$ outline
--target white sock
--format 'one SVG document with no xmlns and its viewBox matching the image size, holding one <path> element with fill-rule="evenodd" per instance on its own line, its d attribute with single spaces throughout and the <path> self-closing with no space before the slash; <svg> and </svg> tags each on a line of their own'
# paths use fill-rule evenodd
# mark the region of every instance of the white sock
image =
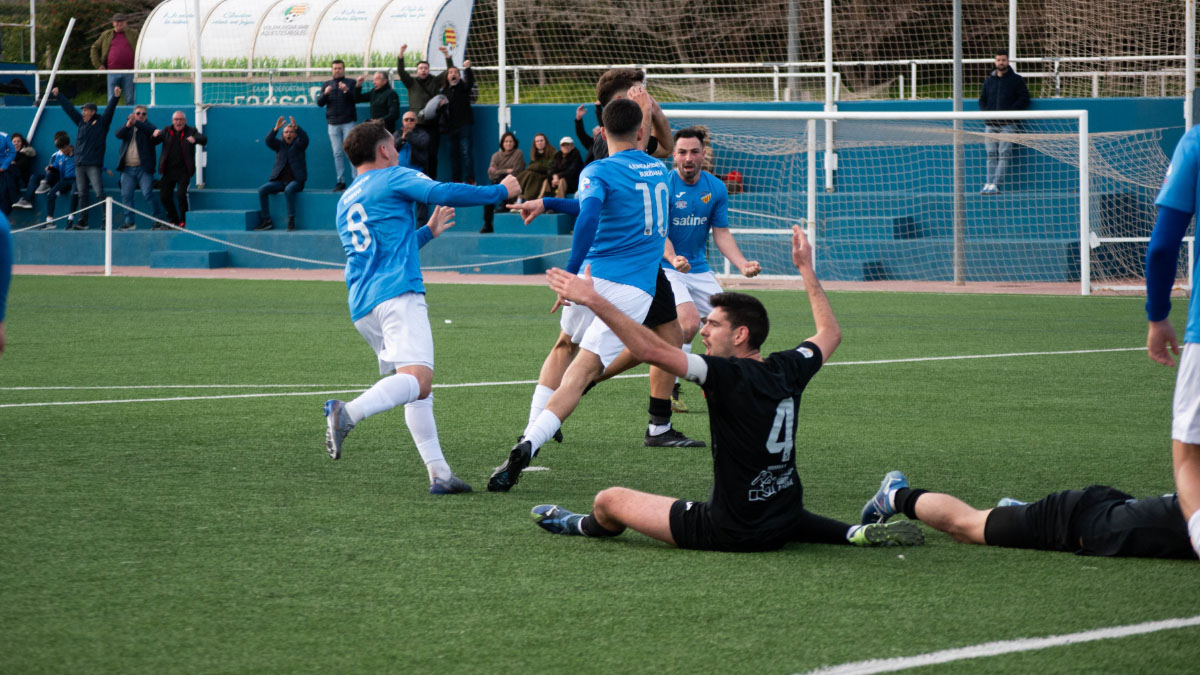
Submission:
<svg viewBox="0 0 1200 675">
<path fill-rule="evenodd" d="M 433 412 L 433 394 L 426 398 L 416 400 L 405 404 L 405 419 L 410 433 L 421 457 L 425 463 L 431 482 L 434 478 L 449 479 L 452 474 L 450 467 L 445 460 L 440 444 Z"/>
<path fill-rule="evenodd" d="M 887 501 L 890 508 L 893 512 L 896 510 L 895 500 L 896 492 L 899 490 L 890 490 L 887 495 Z"/>
<path fill-rule="evenodd" d="M 561 422 L 550 410 L 543 410 L 536 420 L 529 427 L 526 431 L 525 440 L 531 443 L 533 455 L 536 456 L 538 449 L 552 437 L 554 433 L 561 427 Z"/>
<path fill-rule="evenodd" d="M 852 537 L 860 530 L 865 526 L 862 525 L 852 525 L 847 531 L 845 537 L 847 541 L 851 541 Z"/>
<path fill-rule="evenodd" d="M 548 401 L 553 394 L 555 390 L 540 384 L 538 384 L 535 388 L 531 401 L 527 429 L 531 427 L 545 408 Z"/>
<path fill-rule="evenodd" d="M 648 427 L 648 433 L 652 436 L 657 436 L 662 434 L 671 429 L 671 423 L 669 422 L 663 425 L 649 424 Z"/>
<path fill-rule="evenodd" d="M 397 374 L 381 379 L 360 396 L 346 404 L 345 409 L 355 424 L 372 415 L 387 411 L 416 400 L 419 395 L 420 387 L 416 378 L 409 374 Z"/>
<path fill-rule="evenodd" d="M 1196 510 L 1190 518 L 1188 522 L 1188 530 L 1191 543 L 1198 556 L 1200 556 L 1200 510 Z"/>
</svg>

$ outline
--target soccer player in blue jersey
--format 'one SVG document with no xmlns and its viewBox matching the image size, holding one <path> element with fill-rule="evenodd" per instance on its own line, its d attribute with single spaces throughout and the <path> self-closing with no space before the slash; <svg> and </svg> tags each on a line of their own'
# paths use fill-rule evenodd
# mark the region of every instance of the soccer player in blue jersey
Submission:
<svg viewBox="0 0 1200 675">
<path fill-rule="evenodd" d="M 13 258 L 12 253 L 12 241 L 10 225 L 6 217 L 0 212 L 0 355 L 2 355 L 5 347 L 6 337 L 4 324 L 6 313 L 6 304 L 8 291 L 11 278 Z"/>
<path fill-rule="evenodd" d="M 658 161 L 637 148 L 642 132 L 643 111 L 637 102 L 619 98 L 606 104 L 603 115 L 604 133 L 612 155 L 587 166 L 581 174 L 578 192 L 580 207 L 567 271 L 577 273 L 587 264 L 591 269 L 598 291 L 623 313 L 639 322 L 646 317 L 654 292 L 666 235 L 669 194 L 666 168 Z M 507 491 L 513 487 L 540 447 L 558 431 L 563 421 L 574 410 L 586 388 L 623 349 L 621 340 L 585 306 L 565 305 L 560 326 L 581 348 L 563 374 L 562 381 L 536 419 L 531 420 L 519 442 L 512 449 L 507 460 L 495 470 L 488 482 L 489 491 Z"/>
<path fill-rule="evenodd" d="M 1150 358 L 1165 365 L 1175 366 L 1172 354 L 1178 356 L 1180 352 L 1176 333 L 1168 318 L 1170 310 L 1170 293 L 1174 281 L 1182 240 L 1195 213 L 1200 192 L 1200 125 L 1187 131 L 1176 147 L 1162 187 L 1156 201 L 1159 211 L 1148 248 L 1146 265 L 1147 295 L 1146 309 L 1149 322 L 1147 345 Z M 1187 523 L 1192 547 L 1200 554 L 1200 350 L 1200 296 L 1193 287 L 1174 398 L 1172 431 L 1174 476 L 1181 510 Z"/>
<path fill-rule="evenodd" d="M 436 182 L 418 171 L 400 166 L 392 135 L 379 123 L 364 123 L 354 128 L 343 143 L 346 153 L 358 176 L 338 201 L 336 226 L 347 256 L 346 276 L 351 317 L 355 327 L 377 354 L 381 375 L 390 373 L 353 401 L 330 400 L 324 405 L 327 419 L 326 448 L 331 457 L 338 460 L 345 437 L 364 418 L 404 405 L 407 426 L 430 475 L 432 495 L 469 492 L 472 488 L 452 473 L 442 453 L 432 409 L 433 344 L 417 250 L 449 226 L 450 209 L 437 209 L 428 226 L 416 229 L 415 212 L 418 203 L 452 206 L 470 206 L 497 203 L 516 196 L 520 185 L 514 176 L 499 184 L 483 187 Z"/>
</svg>

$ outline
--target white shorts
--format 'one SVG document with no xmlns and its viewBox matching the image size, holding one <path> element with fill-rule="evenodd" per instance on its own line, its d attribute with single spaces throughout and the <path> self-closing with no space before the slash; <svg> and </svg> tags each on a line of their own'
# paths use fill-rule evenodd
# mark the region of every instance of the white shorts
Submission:
<svg viewBox="0 0 1200 675">
<path fill-rule="evenodd" d="M 354 322 L 354 326 L 376 353 L 379 363 L 380 374 L 393 373 L 399 367 L 419 365 L 432 369 L 434 362 L 433 341 L 424 294 L 409 292 L 380 303 L 366 316 Z"/>
<path fill-rule="evenodd" d="M 674 269 L 665 269 L 677 306 L 689 302 L 693 302 L 701 319 L 706 317 L 712 312 L 712 306 L 709 299 L 713 294 L 724 292 L 713 272 L 682 273 Z"/>
<path fill-rule="evenodd" d="M 1179 364 L 1173 406 L 1172 439 L 1192 444 L 1200 444 L 1200 346 L 1193 343 L 1184 343 L 1182 354 Z"/>
<path fill-rule="evenodd" d="M 603 365 L 607 367 L 624 348 L 623 342 L 603 322 L 598 320 L 590 309 L 581 305 L 573 304 L 562 309 L 560 324 L 563 333 L 569 336 L 573 343 L 599 356 Z M 598 293 L 625 314 L 639 324 L 646 318 L 652 299 L 651 295 L 635 287 L 593 277 L 593 284 Z"/>
</svg>

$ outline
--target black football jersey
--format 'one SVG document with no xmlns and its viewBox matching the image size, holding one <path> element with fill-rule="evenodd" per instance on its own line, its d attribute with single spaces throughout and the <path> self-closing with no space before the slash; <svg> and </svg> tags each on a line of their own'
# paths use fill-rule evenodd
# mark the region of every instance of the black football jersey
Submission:
<svg viewBox="0 0 1200 675">
<path fill-rule="evenodd" d="M 801 393 L 823 363 L 819 346 L 806 341 L 794 349 L 770 354 L 764 361 L 704 356 L 708 371 L 703 385 L 709 409 L 714 478 L 710 509 L 719 536 L 729 544 L 787 536 L 791 531 L 793 519 L 802 507 L 802 486 L 796 470 L 795 441 Z"/>
</svg>

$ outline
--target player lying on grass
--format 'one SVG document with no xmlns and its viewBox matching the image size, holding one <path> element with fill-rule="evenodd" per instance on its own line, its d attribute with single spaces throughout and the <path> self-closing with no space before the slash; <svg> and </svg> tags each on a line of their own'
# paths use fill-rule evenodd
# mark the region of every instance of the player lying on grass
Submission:
<svg viewBox="0 0 1200 675">
<path fill-rule="evenodd" d="M 1138 500 L 1112 487 L 1095 485 L 1084 489 L 1057 492 L 1031 504 L 1003 497 L 996 508 L 976 509 L 951 495 L 910 488 L 904 473 L 894 470 L 885 476 L 878 491 L 862 510 L 862 524 L 884 523 L 898 512 L 947 533 L 960 542 L 1007 547 L 1069 552 L 1081 555 L 1196 559 L 1196 555 L 1189 543 L 1187 528 L 1175 493 Z"/>
<path fill-rule="evenodd" d="M 551 533 L 600 537 L 616 536 L 628 528 L 681 548 L 730 551 L 773 550 L 791 542 L 869 545 L 914 545 L 924 542 L 919 528 L 907 521 L 854 526 L 805 511 L 794 452 L 800 396 L 808 383 L 841 342 L 840 328 L 812 267 L 811 249 L 799 228 L 793 228 L 792 258 L 804 281 L 817 331 L 796 347 L 763 357 L 760 348 L 770 328 L 766 311 L 757 299 L 741 293 L 721 293 L 711 296 L 713 309 L 701 332 L 707 354 L 693 355 L 665 342 L 615 308 L 595 291 L 589 273 L 581 277 L 555 268 L 548 273 L 551 287 L 565 299 L 588 307 L 617 334 L 636 357 L 700 385 L 706 394 L 711 428 L 714 483 L 708 502 L 694 502 L 614 486 L 598 493 L 590 515 L 575 514 L 548 503 L 532 508 L 538 525 Z"/>
<path fill-rule="evenodd" d="M 379 123 L 364 123 L 352 129 L 343 146 L 358 175 L 339 200 L 335 224 L 347 255 L 346 278 L 351 316 L 354 325 L 376 354 L 382 379 L 353 401 L 330 400 L 324 405 L 327 421 L 326 448 L 332 459 L 339 459 L 344 438 L 362 419 L 404 405 L 406 423 L 429 474 L 431 495 L 469 492 L 472 487 L 454 476 L 442 453 L 433 412 L 432 382 L 434 349 L 417 250 L 451 224 L 452 210 L 436 209 L 427 227 L 416 229 L 414 213 L 417 203 L 451 206 L 485 205 L 516 196 L 520 183 L 511 175 L 500 184 L 485 187 L 435 182 L 416 170 L 400 166 L 392 135 Z"/>
</svg>

